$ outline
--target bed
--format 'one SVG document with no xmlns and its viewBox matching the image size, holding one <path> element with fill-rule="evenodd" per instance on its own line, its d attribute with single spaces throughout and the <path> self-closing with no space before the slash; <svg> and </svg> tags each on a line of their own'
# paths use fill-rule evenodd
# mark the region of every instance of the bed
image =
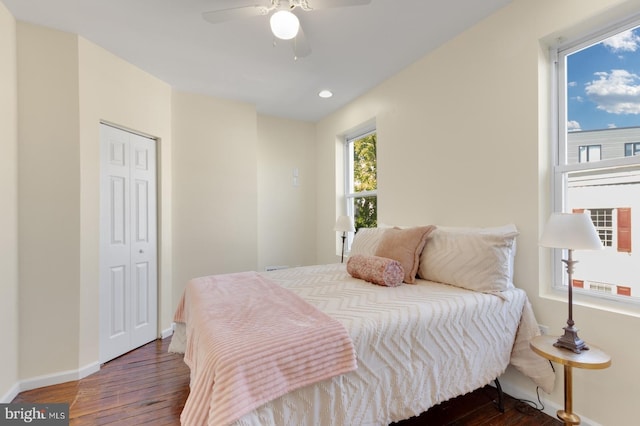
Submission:
<svg viewBox="0 0 640 426">
<path fill-rule="evenodd" d="M 484 386 L 499 377 L 511 363 L 545 391 L 552 392 L 554 374 L 549 364 L 529 350 L 528 341 L 539 332 L 527 294 L 512 283 L 516 231 L 514 226 L 481 229 L 421 227 L 360 230 L 354 241 L 349 263 L 309 266 L 259 273 L 230 274 L 197 278 L 188 283 L 176 313 L 176 328 L 169 351 L 185 353 L 185 362 L 191 367 L 191 391 L 181 417 L 182 424 L 287 425 L 384 425 L 418 415 L 434 405 Z M 271 285 L 267 291 L 278 295 L 274 300 L 282 300 L 282 294 L 292 294 L 341 325 L 348 334 L 356 360 L 357 368 L 341 364 L 338 372 L 292 388 L 283 388 L 269 398 L 221 416 L 210 395 L 217 385 L 222 399 L 229 400 L 224 392 L 233 392 L 224 381 L 218 360 L 212 360 L 204 341 L 208 334 L 192 310 L 213 312 L 213 308 L 194 307 L 194 301 L 205 299 L 211 281 L 221 281 L 246 301 L 256 297 L 256 305 L 267 311 L 273 303 L 265 301 L 264 296 L 241 290 L 250 280 Z M 351 259 L 364 258 L 365 276 L 371 261 L 384 262 L 388 279 L 401 266 L 403 285 L 377 285 L 361 278 Z M 264 353 L 256 345 L 252 353 Z"/>
</svg>

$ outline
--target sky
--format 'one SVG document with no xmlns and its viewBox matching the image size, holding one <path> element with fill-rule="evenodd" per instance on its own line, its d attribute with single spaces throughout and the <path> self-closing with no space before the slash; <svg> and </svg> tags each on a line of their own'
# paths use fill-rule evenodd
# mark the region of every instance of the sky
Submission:
<svg viewBox="0 0 640 426">
<path fill-rule="evenodd" d="M 567 131 L 575 131 L 640 126 L 640 27 L 622 32 L 599 43 L 567 56 Z"/>
</svg>

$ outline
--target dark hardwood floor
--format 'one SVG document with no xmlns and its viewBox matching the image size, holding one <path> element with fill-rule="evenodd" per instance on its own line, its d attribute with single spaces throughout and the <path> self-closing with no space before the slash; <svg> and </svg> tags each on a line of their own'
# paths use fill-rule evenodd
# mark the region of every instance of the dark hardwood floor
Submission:
<svg viewBox="0 0 640 426">
<path fill-rule="evenodd" d="M 81 380 L 22 392 L 14 399 L 13 403 L 70 403 L 70 425 L 179 425 L 179 416 L 189 392 L 189 372 L 180 355 L 167 353 L 170 338 L 152 342 L 103 365 L 100 371 Z M 560 422 L 506 395 L 505 412 L 500 414 L 493 401 L 497 399 L 497 391 L 492 387 L 486 387 L 436 406 L 420 416 L 396 424 L 400 426 L 428 425 L 432 426 L 489 425 L 526 425 L 535 426 L 560 425 Z"/>
</svg>

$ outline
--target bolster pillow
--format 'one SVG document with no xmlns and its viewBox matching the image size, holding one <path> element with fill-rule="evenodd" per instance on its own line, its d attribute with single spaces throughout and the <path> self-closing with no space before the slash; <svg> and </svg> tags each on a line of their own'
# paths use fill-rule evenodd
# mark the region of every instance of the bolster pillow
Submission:
<svg viewBox="0 0 640 426">
<path fill-rule="evenodd" d="M 359 278 L 378 285 L 393 287 L 401 285 L 404 278 L 404 270 L 400 262 L 392 259 L 376 256 L 354 255 L 348 258 L 347 267 L 347 272 L 355 278 Z"/>
</svg>

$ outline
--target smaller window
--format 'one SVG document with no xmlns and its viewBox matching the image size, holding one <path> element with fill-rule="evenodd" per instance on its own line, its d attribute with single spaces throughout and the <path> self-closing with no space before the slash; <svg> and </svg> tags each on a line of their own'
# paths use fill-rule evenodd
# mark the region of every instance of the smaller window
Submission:
<svg viewBox="0 0 640 426">
<path fill-rule="evenodd" d="M 640 155 L 640 142 L 635 142 L 633 143 L 625 143 L 624 147 L 625 151 L 625 156 L 628 157 L 636 155 Z"/>
<path fill-rule="evenodd" d="M 345 175 L 346 179 L 345 193 L 347 204 L 347 214 L 353 218 L 356 230 L 360 228 L 371 228 L 377 226 L 377 135 L 375 129 L 368 132 L 347 138 L 345 145 L 346 171 Z"/>
<path fill-rule="evenodd" d="M 579 147 L 579 162 L 581 163 L 599 161 L 601 160 L 601 145 L 584 145 Z"/>
<path fill-rule="evenodd" d="M 612 247 L 613 243 L 613 226 L 612 215 L 613 209 L 590 209 L 589 212 L 597 232 L 602 242 L 605 247 Z"/>
</svg>

